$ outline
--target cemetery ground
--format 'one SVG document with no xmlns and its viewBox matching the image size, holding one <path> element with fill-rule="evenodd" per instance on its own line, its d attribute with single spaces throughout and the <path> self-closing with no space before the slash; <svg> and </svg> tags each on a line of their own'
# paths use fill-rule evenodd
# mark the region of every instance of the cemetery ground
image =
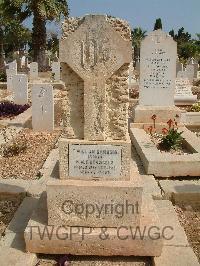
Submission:
<svg viewBox="0 0 200 266">
<path fill-rule="evenodd" d="M 186 104 L 183 109 L 178 109 L 174 104 L 174 86 L 177 54 L 176 43 L 170 36 L 160 30 L 152 32 L 142 42 L 140 64 L 140 85 L 136 84 L 136 90 L 132 94 L 127 84 L 129 67 L 132 60 L 132 51 L 129 25 L 122 20 L 101 15 L 88 15 L 83 19 L 72 19 L 65 21 L 63 35 L 60 41 L 60 59 L 62 67 L 62 82 L 60 75 L 60 62 L 53 62 L 54 73 L 38 73 L 38 64 L 31 61 L 29 77 L 17 74 L 16 62 L 11 63 L 7 72 L 7 88 L 14 91 L 10 95 L 2 93 L 1 100 L 20 102 L 19 105 L 30 104 L 29 108 L 20 114 L 3 117 L 0 121 L 0 144 L 1 148 L 0 165 L 0 266 L 20 265 L 27 266 L 79 265 L 178 266 L 198 266 L 200 261 L 200 241 L 199 237 L 200 219 L 200 139 L 196 137 L 200 130 L 198 105 L 192 105 L 193 111 Z M 123 215 L 119 217 L 113 215 L 113 211 L 107 216 L 97 217 L 93 212 L 89 218 L 83 213 L 76 216 L 76 211 L 69 214 L 64 207 L 63 200 L 70 199 L 76 205 L 88 203 L 105 205 L 112 200 L 118 205 L 128 199 L 133 203 L 135 199 L 140 202 L 141 208 L 138 215 Z M 122 235 L 125 239 L 115 236 L 115 230 L 122 225 L 142 228 L 146 225 L 156 230 L 172 229 L 156 239 L 156 233 L 130 239 L 132 231 Z M 66 235 L 66 230 L 58 237 L 57 230 L 66 226 L 68 230 L 89 228 L 95 229 L 82 238 L 80 233 Z M 103 240 L 98 233 L 98 229 L 104 229 L 105 224 L 111 237 Z M 191 74 L 191 65 L 179 75 Z M 49 239 L 48 229 L 53 227 L 53 237 Z M 190 83 L 186 90 L 191 98 Z M 154 98 L 155 88 L 158 95 Z M 133 98 L 129 103 L 129 94 Z M 160 150 L 160 143 L 165 144 Z M 156 81 L 150 77 L 157 76 Z"/>
</svg>

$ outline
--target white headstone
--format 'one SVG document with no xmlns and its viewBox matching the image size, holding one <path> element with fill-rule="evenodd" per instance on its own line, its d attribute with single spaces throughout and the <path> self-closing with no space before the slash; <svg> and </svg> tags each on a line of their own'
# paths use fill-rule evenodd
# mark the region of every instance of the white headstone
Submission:
<svg viewBox="0 0 200 266">
<path fill-rule="evenodd" d="M 11 92 L 13 91 L 13 78 L 16 74 L 17 76 L 17 68 L 12 68 L 12 67 L 8 69 L 6 69 L 7 83 L 7 90 Z"/>
<path fill-rule="evenodd" d="M 30 64 L 30 79 L 37 79 L 38 77 L 38 63 L 37 62 L 33 62 L 31 63 Z"/>
<path fill-rule="evenodd" d="M 177 59 L 176 66 L 176 73 L 177 75 L 179 71 L 183 71 L 184 69 L 183 64 L 178 60 Z"/>
<path fill-rule="evenodd" d="M 13 73 L 13 74 L 17 74 L 17 64 L 16 60 L 12 61 L 14 62 L 8 63 L 9 69 L 9 71 Z"/>
<path fill-rule="evenodd" d="M 54 129 L 54 110 L 53 91 L 53 87 L 49 84 L 34 84 L 32 90 L 32 126 L 34 130 L 41 131 L 53 131 Z"/>
<path fill-rule="evenodd" d="M 14 99 L 14 103 L 18 104 L 23 105 L 28 103 L 28 79 L 27 75 L 23 74 L 18 74 L 13 77 L 13 85 Z"/>
<path fill-rule="evenodd" d="M 186 74 L 190 81 L 191 83 L 193 81 L 195 72 L 194 65 L 190 64 L 191 65 L 187 65 L 185 70 Z"/>
<path fill-rule="evenodd" d="M 175 83 L 176 73 L 177 44 L 176 43 L 171 36 L 160 30 L 157 30 L 152 32 L 143 40 L 141 45 L 140 64 L 140 89 L 139 104 L 147 106 L 174 106 Z"/>
<path fill-rule="evenodd" d="M 54 79 L 57 81 L 61 80 L 60 79 L 60 62 L 53 62 L 52 65 L 52 73 L 54 73 Z"/>
<path fill-rule="evenodd" d="M 196 102 L 197 100 L 197 95 L 193 95 L 192 91 L 192 87 L 188 78 L 178 78 L 180 79 L 176 79 L 176 86 L 175 101 L 176 105 L 190 105 Z"/>
</svg>

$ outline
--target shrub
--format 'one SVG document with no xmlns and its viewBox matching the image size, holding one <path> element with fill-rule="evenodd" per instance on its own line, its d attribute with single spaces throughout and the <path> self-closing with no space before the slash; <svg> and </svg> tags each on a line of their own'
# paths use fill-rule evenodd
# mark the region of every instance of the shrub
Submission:
<svg viewBox="0 0 200 266">
<path fill-rule="evenodd" d="M 178 130 L 174 128 L 170 128 L 172 129 L 169 129 L 167 134 L 166 135 L 162 137 L 161 142 L 159 144 L 159 148 L 168 151 L 172 149 L 177 150 L 179 148 L 181 148 L 184 138 L 181 136 L 183 132 L 178 132 Z"/>
<path fill-rule="evenodd" d="M 190 111 L 195 112 L 200 112 L 200 103 L 196 103 L 194 104 L 193 104 L 190 110 Z"/>
<path fill-rule="evenodd" d="M 7 81 L 7 77 L 5 72 L 0 72 L 0 82 L 6 82 Z"/>
<path fill-rule="evenodd" d="M 31 106 L 27 104 L 23 105 L 14 104 L 13 102 L 5 101 L 1 102 L 0 103 L 0 117 L 9 117 L 16 116 L 22 113 L 28 109 Z"/>
</svg>

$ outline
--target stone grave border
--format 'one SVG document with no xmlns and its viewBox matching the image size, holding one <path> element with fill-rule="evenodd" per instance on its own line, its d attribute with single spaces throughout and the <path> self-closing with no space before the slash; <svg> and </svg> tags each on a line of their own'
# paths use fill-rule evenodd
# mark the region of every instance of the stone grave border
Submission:
<svg viewBox="0 0 200 266">
<path fill-rule="evenodd" d="M 151 174 L 157 177 L 165 177 L 188 176 L 198 176 L 200 172 L 200 144 L 199 140 L 194 133 L 190 131 L 185 127 L 179 127 L 181 132 L 182 130 L 184 135 L 182 135 L 185 139 L 186 144 L 190 150 L 194 152 L 193 154 L 181 155 L 177 155 L 161 153 L 156 147 L 154 143 L 151 140 L 149 135 L 145 131 L 141 123 L 140 127 L 134 124 L 131 124 L 130 133 L 131 140 L 137 151 L 142 161 L 147 174 Z"/>
</svg>

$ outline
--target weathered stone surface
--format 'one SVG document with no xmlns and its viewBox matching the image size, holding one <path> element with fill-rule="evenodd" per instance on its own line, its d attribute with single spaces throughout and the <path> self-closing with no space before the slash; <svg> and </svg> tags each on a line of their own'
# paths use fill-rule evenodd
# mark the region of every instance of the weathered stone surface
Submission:
<svg viewBox="0 0 200 266">
<path fill-rule="evenodd" d="M 198 260 L 193 251 L 191 247 L 184 247 L 168 246 L 164 246 L 163 249 L 161 256 L 153 258 L 153 265 L 156 266 L 199 266 L 199 264 Z"/>
<path fill-rule="evenodd" d="M 176 73 L 177 44 L 176 43 L 171 36 L 160 30 L 157 30 L 150 33 L 142 42 L 141 47 L 140 70 L 140 88 L 139 103 L 140 105 L 163 106 L 173 106 L 174 104 L 175 83 Z"/>
<path fill-rule="evenodd" d="M 117 180 L 130 180 L 130 167 L 131 149 L 131 145 L 130 141 L 91 141 L 67 139 L 62 138 L 59 143 L 60 173 L 60 179 L 69 179 L 69 178 L 86 180 L 87 179 L 91 179 L 110 180 L 108 179 Z M 116 171 L 114 176 L 114 172 L 110 172 L 110 174 L 101 173 L 99 172 L 95 174 L 85 173 L 78 175 L 78 173 L 74 174 L 70 170 L 73 166 L 75 162 L 72 163 L 73 158 L 71 158 L 69 147 L 71 145 L 77 145 L 85 147 L 85 145 L 94 146 L 95 151 L 99 147 L 105 147 L 114 149 L 121 150 L 121 156 L 122 157 L 118 158 L 119 164 L 118 166 L 116 161 L 114 166 L 121 171 Z M 98 159 L 91 165 L 95 166 L 97 162 L 100 163 L 104 160 L 102 159 Z M 83 166 L 83 163 L 80 164 Z M 120 169 L 119 168 L 120 165 Z"/>
<path fill-rule="evenodd" d="M 131 181 L 89 181 L 61 180 L 49 181 L 47 184 L 47 196 L 48 218 L 48 224 L 51 225 L 85 226 L 92 227 L 100 227 L 104 226 L 108 227 L 125 226 L 135 226 L 139 225 L 141 213 L 142 197 L 142 189 L 140 181 L 132 179 Z"/>
<path fill-rule="evenodd" d="M 174 119 L 175 118 L 177 122 L 179 122 L 181 117 L 181 110 L 178 108 L 174 106 L 145 106 L 139 105 L 135 107 L 133 117 L 134 123 L 151 123 L 152 125 L 152 118 L 150 118 L 154 115 L 156 115 L 156 123 L 167 123 L 170 119 Z"/>
<path fill-rule="evenodd" d="M 129 64 L 131 61 L 130 29 L 125 22 L 123 29 L 121 26 L 122 22 L 119 23 L 117 19 L 109 19 L 105 16 L 99 15 L 89 15 L 81 19 L 71 19 L 65 22 L 63 26 L 64 32 L 60 44 L 60 59 L 62 67 L 62 78 L 66 84 L 68 95 L 66 99 L 66 119 L 65 124 L 67 137 L 91 140 L 108 140 L 122 139 L 126 140 L 128 128 L 127 117 L 128 119 L 128 86 L 127 81 Z M 117 27 L 118 23 L 121 27 Z"/>
<path fill-rule="evenodd" d="M 33 85 L 32 92 L 32 125 L 34 130 L 43 131 L 53 131 L 54 129 L 54 108 L 53 93 L 53 89 L 52 85 L 48 84 L 40 83 L 42 84 L 37 84 Z"/>
<path fill-rule="evenodd" d="M 190 150 L 191 154 L 176 155 L 169 153 L 162 153 L 158 150 L 156 146 L 151 140 L 149 135 L 142 129 L 131 127 L 130 134 L 131 140 L 137 151 L 142 161 L 145 168 L 147 174 L 152 174 L 159 177 L 165 177 L 188 176 L 198 176 L 200 172 L 200 145 L 198 137 L 193 133 L 183 126 L 178 129 L 184 133 L 182 135 L 185 140 L 186 147 Z"/>
<path fill-rule="evenodd" d="M 25 231 L 25 238 L 27 250 L 37 253 L 60 254 L 88 255 L 109 256 L 121 255 L 122 256 L 160 256 L 161 254 L 163 240 L 161 236 L 158 236 L 155 226 L 156 226 L 162 231 L 154 203 L 150 197 L 144 198 L 145 202 L 142 206 L 140 228 L 141 235 L 144 230 L 143 237 L 139 236 L 139 231 L 135 232 L 135 228 L 123 228 L 124 227 L 116 228 L 107 228 L 106 234 L 110 236 L 108 238 L 104 238 L 104 234 L 102 228 L 73 227 L 47 226 L 47 210 L 45 196 L 44 194 L 41 198 L 37 208 L 33 214 Z M 46 234 L 48 229 L 50 235 Z M 131 229 L 133 230 L 133 236 L 131 233 Z"/>
</svg>

